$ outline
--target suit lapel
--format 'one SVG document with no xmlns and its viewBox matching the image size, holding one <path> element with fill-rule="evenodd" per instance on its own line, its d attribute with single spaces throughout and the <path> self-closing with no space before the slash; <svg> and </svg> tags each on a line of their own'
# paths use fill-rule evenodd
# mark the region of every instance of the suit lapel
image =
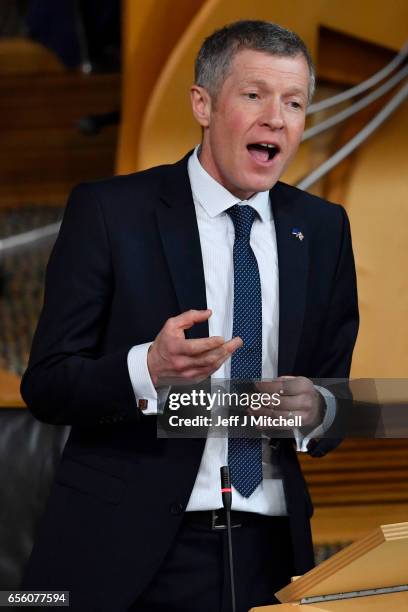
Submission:
<svg viewBox="0 0 408 612">
<path fill-rule="evenodd" d="M 309 259 L 309 246 L 308 235 L 305 218 L 300 216 L 299 209 L 294 202 L 292 197 L 288 198 L 285 194 L 282 185 L 277 183 L 270 193 L 276 232 L 279 273 L 279 336 L 278 375 L 288 375 L 297 374 L 293 370 L 303 324 L 306 294 Z M 305 237 L 302 241 L 291 233 L 295 228 L 300 230 Z"/>
<path fill-rule="evenodd" d="M 177 164 L 168 167 L 161 189 L 161 204 L 156 210 L 156 217 L 163 247 L 181 312 L 191 309 L 207 309 L 206 294 L 202 256 L 197 222 L 187 169 L 187 163 L 190 153 Z M 186 331 L 186 337 L 191 338 L 205 337 L 209 335 L 208 322 L 193 325 L 191 329 Z"/>
</svg>

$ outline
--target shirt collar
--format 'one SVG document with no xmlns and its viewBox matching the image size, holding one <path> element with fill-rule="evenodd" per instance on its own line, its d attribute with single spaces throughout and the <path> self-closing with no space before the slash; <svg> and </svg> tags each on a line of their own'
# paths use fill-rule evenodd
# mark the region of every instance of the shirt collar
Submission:
<svg viewBox="0 0 408 612">
<path fill-rule="evenodd" d="M 194 150 L 188 161 L 188 171 L 193 197 L 204 209 L 209 217 L 214 217 L 223 213 L 232 206 L 239 203 L 247 204 L 253 207 L 258 213 L 263 222 L 271 220 L 272 214 L 269 198 L 269 191 L 258 192 L 248 200 L 242 201 L 232 194 L 213 178 L 202 166 L 198 158 L 199 145 L 197 145 Z"/>
</svg>

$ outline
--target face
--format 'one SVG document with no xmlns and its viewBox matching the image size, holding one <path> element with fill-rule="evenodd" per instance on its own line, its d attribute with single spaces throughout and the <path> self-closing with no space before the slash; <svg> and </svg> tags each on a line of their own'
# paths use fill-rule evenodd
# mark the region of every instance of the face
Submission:
<svg viewBox="0 0 408 612">
<path fill-rule="evenodd" d="M 191 91 L 193 112 L 204 131 L 200 157 L 200 162 L 209 174 L 229 191 L 241 199 L 247 199 L 254 193 L 271 189 L 278 180 L 296 153 L 303 133 L 308 96 L 309 70 L 305 58 L 301 55 L 292 58 L 273 56 L 263 52 L 245 49 L 236 54 L 231 63 L 230 70 L 214 102 L 203 87 L 193 86 Z"/>
</svg>

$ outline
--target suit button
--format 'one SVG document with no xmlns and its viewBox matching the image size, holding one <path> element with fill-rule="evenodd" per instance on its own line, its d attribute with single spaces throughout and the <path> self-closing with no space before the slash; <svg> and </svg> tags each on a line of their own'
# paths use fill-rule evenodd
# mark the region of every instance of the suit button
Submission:
<svg viewBox="0 0 408 612">
<path fill-rule="evenodd" d="M 170 505 L 170 513 L 173 515 L 180 515 L 183 511 L 183 506 L 181 503 L 175 502 Z"/>
</svg>

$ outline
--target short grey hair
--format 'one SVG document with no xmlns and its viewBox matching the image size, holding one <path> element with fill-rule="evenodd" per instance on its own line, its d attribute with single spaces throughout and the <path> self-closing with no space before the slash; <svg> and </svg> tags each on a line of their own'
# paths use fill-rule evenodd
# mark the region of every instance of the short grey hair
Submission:
<svg viewBox="0 0 408 612">
<path fill-rule="evenodd" d="M 214 100 L 228 75 L 231 63 L 236 53 L 241 50 L 248 49 L 264 52 L 279 57 L 295 57 L 301 55 L 305 58 L 309 69 L 309 88 L 308 97 L 310 102 L 313 96 L 315 85 L 315 69 L 308 48 L 301 38 L 294 32 L 272 22 L 256 20 L 242 20 L 227 25 L 216 31 L 204 40 L 195 61 L 195 83 L 206 89 Z"/>
</svg>

